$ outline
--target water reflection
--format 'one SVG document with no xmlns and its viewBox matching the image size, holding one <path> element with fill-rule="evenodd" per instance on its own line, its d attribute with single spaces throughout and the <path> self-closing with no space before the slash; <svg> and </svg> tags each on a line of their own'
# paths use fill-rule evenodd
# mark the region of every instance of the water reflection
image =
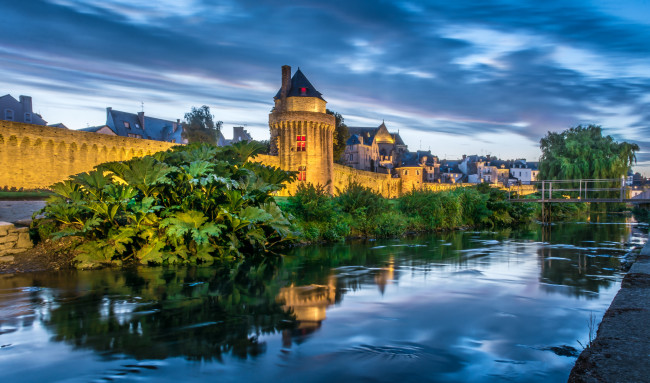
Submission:
<svg viewBox="0 0 650 383">
<path fill-rule="evenodd" d="M 572 361 L 568 356 L 577 338 L 584 340 L 585 318 L 590 311 L 605 311 L 620 281 L 618 257 L 625 252 L 632 227 L 621 219 L 617 225 L 578 224 L 555 225 L 545 230 L 537 226 L 497 232 L 466 232 L 444 233 L 409 239 L 350 243 L 328 246 L 298 248 L 282 258 L 244 262 L 233 268 L 136 268 L 122 271 L 58 272 L 0 277 L 0 372 L 0 378 L 16 378 L 5 367 L 13 363 L 25 365 L 19 350 L 55 348 L 57 344 L 68 345 L 57 374 L 65 381 L 81 367 L 67 360 L 84 359 L 92 372 L 99 368 L 89 361 L 99 356 L 101 365 L 122 358 L 138 360 L 168 360 L 171 364 L 155 375 L 155 380 L 202 380 L 185 375 L 194 369 L 188 364 L 199 360 L 205 373 L 227 372 L 225 380 L 314 380 L 349 379 L 433 381 L 493 380 L 546 381 L 568 376 Z M 72 356 L 75 350 L 89 350 L 95 356 Z M 124 363 L 119 368 L 132 370 L 133 362 Z M 153 369 L 139 371 L 140 376 L 154 374 Z M 33 380 L 38 380 L 39 369 L 34 370 Z"/>
</svg>

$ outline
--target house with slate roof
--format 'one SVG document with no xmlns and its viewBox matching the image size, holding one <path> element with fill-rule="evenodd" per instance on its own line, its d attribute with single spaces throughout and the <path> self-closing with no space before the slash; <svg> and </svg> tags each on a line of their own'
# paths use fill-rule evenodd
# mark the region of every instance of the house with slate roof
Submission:
<svg viewBox="0 0 650 383">
<path fill-rule="evenodd" d="M 172 121 L 146 116 L 143 111 L 136 114 L 114 110 L 108 106 L 105 125 L 85 128 L 79 130 L 84 131 L 120 136 L 178 143 L 188 143 L 181 137 L 182 129 L 182 125 L 179 119 Z"/>
<path fill-rule="evenodd" d="M 348 166 L 352 167 L 356 169 L 384 173 L 392 173 L 391 170 L 399 166 L 403 154 L 407 152 L 407 147 L 398 133 L 390 133 L 387 128 L 384 122 L 378 127 L 348 127 L 350 137 L 346 143 L 346 148 L 344 154 L 344 163 Z"/>
<path fill-rule="evenodd" d="M 47 123 L 40 115 L 33 112 L 32 107 L 32 98 L 29 96 L 20 95 L 18 100 L 8 94 L 0 97 L 0 120 L 11 121 L 45 126 Z"/>
</svg>

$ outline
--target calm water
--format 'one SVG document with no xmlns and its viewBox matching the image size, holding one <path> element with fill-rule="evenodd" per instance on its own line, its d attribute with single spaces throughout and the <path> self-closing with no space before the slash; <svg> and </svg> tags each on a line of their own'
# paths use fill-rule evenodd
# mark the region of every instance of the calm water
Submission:
<svg viewBox="0 0 650 383">
<path fill-rule="evenodd" d="M 232 273 L 213 267 L 172 269 L 145 268 L 122 271 L 56 272 L 0 276 L 0 382 L 210 381 L 311 381 L 315 382 L 378 381 L 478 381 L 565 382 L 578 352 L 588 339 L 590 313 L 600 320 L 620 286 L 619 258 L 634 244 L 646 241 L 639 227 L 623 218 L 607 217 L 607 223 L 587 222 L 556 225 L 549 230 L 536 227 L 518 231 L 446 233 L 415 238 L 296 249 L 279 261 L 269 261 L 257 266 L 242 264 Z"/>
</svg>

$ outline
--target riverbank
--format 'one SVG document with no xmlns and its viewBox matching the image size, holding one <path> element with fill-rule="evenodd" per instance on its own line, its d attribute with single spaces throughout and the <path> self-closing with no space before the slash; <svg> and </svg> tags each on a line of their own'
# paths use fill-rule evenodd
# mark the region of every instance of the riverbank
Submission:
<svg viewBox="0 0 650 383">
<path fill-rule="evenodd" d="M 591 343 L 589 347 L 583 350 L 570 374 L 568 382 L 650 382 L 650 317 L 650 240 L 644 247 L 622 282 L 620 289 L 603 318 L 599 326 L 596 337 Z"/>
</svg>

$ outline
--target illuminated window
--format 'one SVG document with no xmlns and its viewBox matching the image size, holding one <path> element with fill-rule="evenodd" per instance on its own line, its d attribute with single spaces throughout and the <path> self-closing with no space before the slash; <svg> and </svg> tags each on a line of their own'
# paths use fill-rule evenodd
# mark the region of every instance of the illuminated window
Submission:
<svg viewBox="0 0 650 383">
<path fill-rule="evenodd" d="M 130 123 L 128 122 L 124 122 L 124 127 L 128 129 L 130 129 Z"/>
<path fill-rule="evenodd" d="M 136 134 L 128 133 L 128 137 L 137 138 L 142 138 L 142 135 Z"/>
<path fill-rule="evenodd" d="M 301 152 L 302 150 L 302 152 L 306 151 L 306 136 L 304 135 L 298 135 L 296 140 L 297 142 L 296 151 Z"/>
<path fill-rule="evenodd" d="M 299 166 L 298 169 L 298 176 L 297 180 L 300 181 L 306 181 L 306 166 Z"/>
<path fill-rule="evenodd" d="M 307 88 L 305 87 L 301 87 L 300 90 L 300 95 L 302 96 L 306 96 L 307 94 Z"/>
</svg>

